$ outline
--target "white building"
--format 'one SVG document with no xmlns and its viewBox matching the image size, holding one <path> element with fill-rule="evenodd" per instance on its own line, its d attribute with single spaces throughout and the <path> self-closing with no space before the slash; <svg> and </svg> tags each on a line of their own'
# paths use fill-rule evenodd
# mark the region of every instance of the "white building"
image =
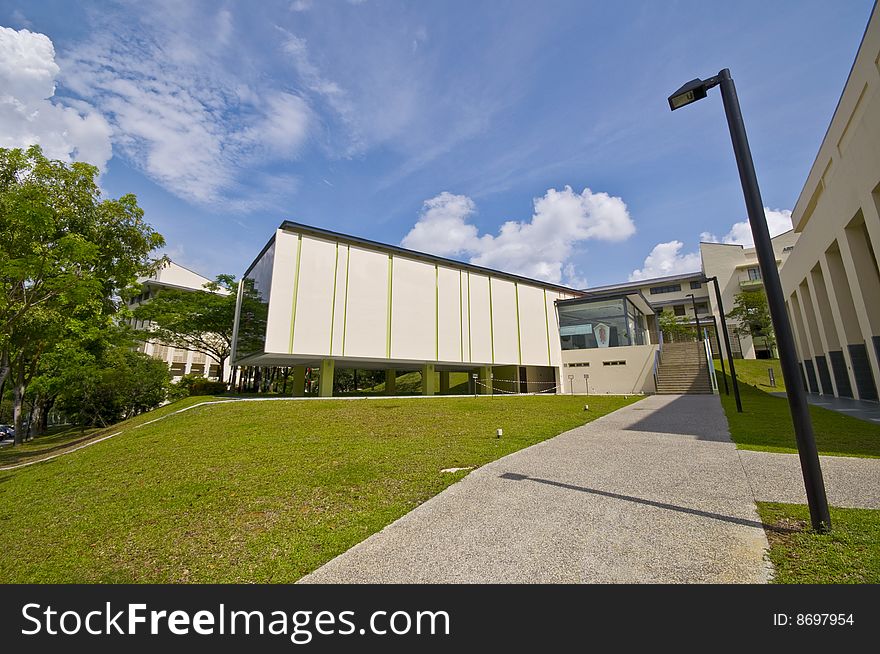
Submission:
<svg viewBox="0 0 880 654">
<path fill-rule="evenodd" d="M 654 392 L 654 343 L 647 323 L 652 307 L 637 293 L 590 293 L 286 221 L 246 272 L 239 292 L 233 359 L 238 366 L 294 366 L 294 394 L 302 394 L 305 368 L 320 368 L 320 396 L 332 395 L 335 368 L 386 369 L 386 392 L 393 392 L 395 370 L 421 370 L 424 394 L 434 394 L 434 371 L 440 372 L 440 392 L 447 392 L 451 370 L 477 374 L 477 389 L 486 392 L 585 392 L 585 374 L 590 374 L 589 392 L 626 393 Z"/>
<path fill-rule="evenodd" d="M 183 375 L 192 374 L 214 379 L 220 379 L 219 362 L 207 353 L 174 346 L 155 340 L 151 340 L 142 344 L 140 350 L 151 357 L 165 361 L 168 365 L 174 382 L 178 381 Z M 137 281 L 143 287 L 143 293 L 129 300 L 128 307 L 132 309 L 154 297 L 164 289 L 171 289 L 189 291 L 205 290 L 204 285 L 213 281 L 171 261 L 166 257 L 150 277 L 141 278 Z M 137 330 L 150 327 L 141 320 L 135 320 L 132 324 Z M 224 366 L 224 379 L 230 368 L 228 360 Z"/>
<path fill-rule="evenodd" d="M 880 380 L 880 271 L 876 255 L 880 246 L 880 11 L 876 4 L 832 119 L 793 212 L 794 231 L 801 237 L 779 273 L 804 374 L 804 383 L 811 392 L 874 401 L 878 398 L 877 385 Z"/>
</svg>

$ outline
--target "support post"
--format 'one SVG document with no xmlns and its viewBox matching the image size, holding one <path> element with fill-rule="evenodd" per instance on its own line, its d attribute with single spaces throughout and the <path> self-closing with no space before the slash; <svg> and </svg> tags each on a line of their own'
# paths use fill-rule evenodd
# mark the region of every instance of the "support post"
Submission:
<svg viewBox="0 0 880 654">
<path fill-rule="evenodd" d="M 440 381 L 440 394 L 445 395 L 449 394 L 450 386 L 450 371 L 442 371 L 439 373 Z"/>
<path fill-rule="evenodd" d="M 319 382 L 319 397 L 333 397 L 334 382 L 335 364 L 335 359 L 324 359 L 321 361 Z"/>
<path fill-rule="evenodd" d="M 305 386 L 306 366 L 295 366 L 293 369 L 293 380 L 292 397 L 303 397 L 305 394 Z"/>
<path fill-rule="evenodd" d="M 387 369 L 385 372 L 385 382 L 384 395 L 396 395 L 396 381 L 397 371 L 393 369 Z"/>
<path fill-rule="evenodd" d="M 435 391 L 435 365 L 432 363 L 427 363 L 423 365 L 421 375 L 422 395 L 434 395 Z"/>
<path fill-rule="evenodd" d="M 485 394 L 489 395 L 493 394 L 492 366 L 481 366 L 479 369 L 479 375 L 477 380 L 479 383 L 478 387 L 479 391 L 479 394 Z"/>
</svg>

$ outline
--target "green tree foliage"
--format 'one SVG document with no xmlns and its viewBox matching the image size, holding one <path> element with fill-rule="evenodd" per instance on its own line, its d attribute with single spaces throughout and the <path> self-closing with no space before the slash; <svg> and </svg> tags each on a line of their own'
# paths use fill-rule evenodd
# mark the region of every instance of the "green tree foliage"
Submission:
<svg viewBox="0 0 880 654">
<path fill-rule="evenodd" d="M 69 368 L 63 377 L 64 385 L 58 398 L 59 408 L 78 424 L 105 426 L 159 406 L 166 398 L 170 384 L 170 373 L 165 362 L 150 357 L 126 347 L 114 346 L 103 353 L 100 358 L 94 358 L 84 365 Z"/>
<path fill-rule="evenodd" d="M 694 338 L 696 334 L 694 327 L 688 324 L 687 318 L 677 316 L 671 311 L 662 311 L 658 317 L 658 322 L 660 329 L 664 334 L 664 338 L 671 342 L 689 338 Z"/>
<path fill-rule="evenodd" d="M 215 281 L 205 285 L 205 291 L 187 291 L 171 289 L 162 289 L 154 297 L 137 307 L 133 312 L 134 317 L 149 323 L 149 327 L 141 334 L 144 339 L 155 339 L 179 348 L 207 353 L 217 361 L 222 374 L 224 363 L 230 354 L 236 305 L 237 284 L 232 275 L 219 275 Z"/>
<path fill-rule="evenodd" d="M 752 291 L 743 291 L 735 296 L 734 309 L 727 314 L 727 318 L 735 321 L 731 328 L 738 336 L 749 336 L 754 341 L 761 341 L 772 354 L 775 350 L 776 340 L 766 295 L 762 289 Z"/>
<path fill-rule="evenodd" d="M 22 437 L 22 409 L 29 383 L 39 374 L 43 358 L 63 340 L 75 334 L 79 326 L 103 319 L 117 312 L 119 295 L 153 264 L 148 255 L 165 242 L 146 222 L 133 194 L 116 199 L 103 198 L 96 181 L 98 169 L 80 161 L 71 164 L 45 158 L 37 145 L 25 150 L 0 148 L 0 269 L 0 389 L 11 379 L 17 444 Z"/>
</svg>

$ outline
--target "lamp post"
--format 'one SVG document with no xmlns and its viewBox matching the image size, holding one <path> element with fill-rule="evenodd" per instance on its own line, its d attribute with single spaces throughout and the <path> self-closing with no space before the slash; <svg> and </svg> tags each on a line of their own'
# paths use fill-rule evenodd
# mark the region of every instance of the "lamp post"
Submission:
<svg viewBox="0 0 880 654">
<path fill-rule="evenodd" d="M 743 412 L 733 357 L 723 304 L 717 276 L 705 279 L 713 283 L 717 304 L 722 326 L 726 352 L 731 372 L 731 376 L 737 410 L 738 414 Z"/>
<path fill-rule="evenodd" d="M 706 97 L 709 89 L 720 85 L 723 104 L 734 151 L 759 264 L 762 274 L 774 329 L 777 338 L 780 362 L 786 387 L 813 528 L 817 531 L 828 531 L 831 527 L 829 508 L 805 392 L 799 377 L 797 355 L 790 322 L 785 303 L 760 192 L 735 86 L 729 70 L 725 68 L 707 80 L 695 79 L 685 84 L 668 98 L 669 108 L 673 111 Z"/>
</svg>

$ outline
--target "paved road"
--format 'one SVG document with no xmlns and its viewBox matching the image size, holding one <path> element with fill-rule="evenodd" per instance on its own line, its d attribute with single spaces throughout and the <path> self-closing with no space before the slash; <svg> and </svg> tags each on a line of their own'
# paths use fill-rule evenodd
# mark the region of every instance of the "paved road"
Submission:
<svg viewBox="0 0 880 654">
<path fill-rule="evenodd" d="M 840 398 L 828 395 L 820 395 L 812 393 L 807 393 L 807 401 L 811 404 L 835 411 L 869 422 L 876 424 L 880 423 L 880 403 L 870 401 L 847 398 Z M 786 392 L 775 392 L 770 394 L 779 397 L 786 397 Z"/>
<path fill-rule="evenodd" d="M 728 440 L 726 420 L 716 396 L 653 396 L 559 436 L 485 465 L 389 526 L 302 579 L 306 583 L 362 582 L 396 583 L 667 582 L 764 582 L 769 571 L 764 559 L 766 537 L 758 519 L 750 487 L 734 445 Z"/>
</svg>

